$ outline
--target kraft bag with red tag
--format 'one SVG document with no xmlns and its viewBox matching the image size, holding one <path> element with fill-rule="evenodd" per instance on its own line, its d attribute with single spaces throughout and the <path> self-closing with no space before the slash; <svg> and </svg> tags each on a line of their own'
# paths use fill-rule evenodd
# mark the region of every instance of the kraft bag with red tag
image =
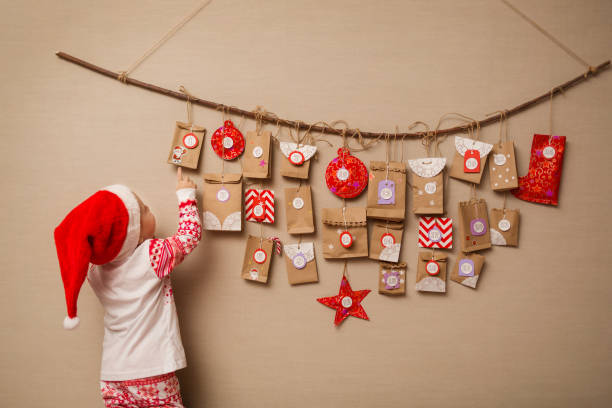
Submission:
<svg viewBox="0 0 612 408">
<path fill-rule="evenodd" d="M 475 289 L 484 264 L 484 256 L 475 253 L 467 254 L 462 253 L 458 258 L 451 273 L 451 280 L 461 284 Z"/>
<path fill-rule="evenodd" d="M 399 263 L 379 262 L 379 293 L 390 295 L 401 295 L 405 294 L 406 265 L 406 263 Z"/>
<path fill-rule="evenodd" d="M 323 249 L 324 257 L 329 259 L 340 258 L 368 257 L 368 242 L 366 212 L 366 208 L 325 208 L 322 213 L 323 235 Z"/>
<path fill-rule="evenodd" d="M 370 164 L 370 174 L 368 183 L 367 200 L 367 217 L 395 221 L 402 221 L 405 217 L 406 195 L 406 164 L 399 162 L 372 161 Z"/>
<path fill-rule="evenodd" d="M 317 148 L 315 145 L 299 144 L 291 142 L 279 142 L 280 149 L 284 157 L 281 163 L 280 174 L 285 177 L 301 179 L 308 179 L 311 158 L 315 155 Z"/>
<path fill-rule="evenodd" d="M 306 283 L 318 282 L 318 276 L 317 267 L 315 259 L 314 244 L 311 242 L 302 242 L 295 244 L 285 244 L 284 248 L 288 282 L 292 285 Z"/>
<path fill-rule="evenodd" d="M 430 157 L 407 161 L 412 171 L 412 182 L 413 214 L 420 214 L 435 215 L 444 213 L 444 170 L 446 162 L 446 158 Z"/>
<path fill-rule="evenodd" d="M 241 277 L 246 280 L 257 281 L 257 282 L 266 283 L 268 279 L 270 264 L 274 249 L 274 243 L 272 240 L 250 235 L 248 235 L 244 259 L 242 268 Z"/>
<path fill-rule="evenodd" d="M 242 231 L 242 174 L 205 174 L 202 194 L 203 198 L 203 226 L 205 230 L 230 231 Z"/>
<path fill-rule="evenodd" d="M 200 153 L 206 130 L 205 128 L 191 124 L 177 121 L 167 162 L 175 165 L 193 169 L 197 169 L 199 161 Z"/>
<path fill-rule="evenodd" d="M 518 246 L 518 237 L 519 229 L 520 213 L 518 209 L 495 208 L 491 210 L 490 218 L 491 228 L 491 239 L 492 245 L 505 246 Z"/>
<path fill-rule="evenodd" d="M 420 252 L 418 255 L 418 260 L 416 280 L 416 290 L 418 291 L 446 293 L 446 287 L 447 261 L 447 255 L 430 252 Z"/>
<path fill-rule="evenodd" d="M 262 179 L 266 179 L 270 178 L 270 160 L 271 156 L 270 151 L 271 131 L 247 131 L 246 136 L 245 153 L 242 161 L 243 171 L 243 176 L 249 178 Z"/>
<path fill-rule="evenodd" d="M 471 252 L 484 249 L 491 247 L 490 231 L 486 201 L 483 199 L 472 198 L 472 200 L 460 202 L 458 206 L 459 214 L 460 234 L 458 238 L 461 242 L 462 252 Z"/>
<path fill-rule="evenodd" d="M 371 259 L 396 263 L 399 261 L 404 227 L 404 223 L 396 223 L 386 221 L 388 222 L 375 222 L 370 236 L 369 251 L 369 258 Z"/>
<path fill-rule="evenodd" d="M 455 153 L 449 176 L 455 178 L 476 184 L 480 183 L 481 179 L 488 155 L 493 147 L 493 145 L 473 139 L 455 136 Z"/>
<path fill-rule="evenodd" d="M 310 186 L 303 186 L 301 185 L 296 188 L 285 188 L 285 215 L 287 223 L 287 232 L 290 234 L 302 234 L 313 233 L 315 230 L 314 225 L 313 208 L 311 190 Z"/>
</svg>

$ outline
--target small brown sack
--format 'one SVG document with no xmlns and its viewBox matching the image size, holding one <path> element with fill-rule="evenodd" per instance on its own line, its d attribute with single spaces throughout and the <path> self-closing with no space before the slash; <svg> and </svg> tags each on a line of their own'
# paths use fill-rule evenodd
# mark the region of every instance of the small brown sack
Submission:
<svg viewBox="0 0 612 408">
<path fill-rule="evenodd" d="M 261 131 L 258 135 L 257 131 L 250 131 L 246 133 L 245 150 L 242 162 L 243 168 L 243 177 L 262 179 L 266 179 L 270 178 L 270 149 L 271 131 Z"/>
<path fill-rule="evenodd" d="M 506 191 L 518 188 L 518 182 L 514 145 L 512 141 L 507 141 L 494 144 L 491 154 L 491 162 L 489 166 L 490 172 L 490 178 L 491 188 L 495 191 Z"/>
<path fill-rule="evenodd" d="M 204 140 L 206 129 L 203 127 L 177 121 L 167 163 L 176 165 L 193 169 L 197 169 L 202 145 Z"/>
<path fill-rule="evenodd" d="M 420 291 L 445 293 L 446 291 L 447 255 L 428 252 L 420 252 L 418 256 L 418 260 L 416 282 L 416 290 Z"/>
<path fill-rule="evenodd" d="M 323 231 L 323 245 L 324 257 L 329 259 L 340 258 L 368 257 L 368 251 L 366 208 L 346 208 L 343 217 L 343 208 L 325 208 L 322 215 Z M 347 248 L 342 245 L 342 239 L 348 239 L 352 237 L 352 244 Z M 345 234 L 347 231 L 349 235 Z"/>
<path fill-rule="evenodd" d="M 401 249 L 404 226 L 404 223 L 379 222 L 375 222 L 370 239 L 369 250 L 369 258 L 394 263 L 398 263 Z"/>
<path fill-rule="evenodd" d="M 408 161 L 410 167 L 412 171 L 413 214 L 444 214 L 444 170 L 446 162 L 446 158 L 422 158 Z"/>
<path fill-rule="evenodd" d="M 203 188 L 203 225 L 205 230 L 232 231 L 242 231 L 242 174 L 205 174 Z"/>
<path fill-rule="evenodd" d="M 241 275 L 242 279 L 266 283 L 268 279 L 268 273 L 274 248 L 274 244 L 272 240 L 259 238 L 255 236 L 249 235 L 247 239 L 247 243 L 245 253 Z"/>
<path fill-rule="evenodd" d="M 316 146 L 293 143 L 294 142 L 280 142 L 280 149 L 284 157 L 281 161 L 280 175 L 287 177 L 301 179 L 309 179 L 309 174 L 310 160 L 316 152 Z"/>
<path fill-rule="evenodd" d="M 380 267 L 379 272 L 379 293 L 391 295 L 401 295 L 405 294 L 406 264 L 404 263 L 397 263 L 379 262 Z"/>
<path fill-rule="evenodd" d="M 288 244 L 284 244 L 285 257 L 288 280 L 291 285 L 314 282 L 318 282 L 318 275 L 313 242 L 308 243 Z"/>
<path fill-rule="evenodd" d="M 284 190 L 285 196 L 285 210 L 287 222 L 287 232 L 290 234 L 303 234 L 315 232 L 314 231 L 313 208 L 311 190 L 310 186 L 300 186 L 297 188 L 287 188 Z"/>
<path fill-rule="evenodd" d="M 449 175 L 454 178 L 477 184 L 479 184 L 487 161 L 488 155 L 491 150 L 493 145 L 473 139 L 456 136 L 455 139 L 455 152 L 453 161 Z M 480 157 L 479 172 L 465 172 L 465 154 L 470 151 L 477 151 Z"/>
<path fill-rule="evenodd" d="M 473 199 L 469 201 L 459 202 L 459 214 L 460 234 L 459 239 L 461 242 L 463 252 L 471 252 L 484 249 L 491 247 L 490 231 L 486 201 L 483 199 Z"/>
<path fill-rule="evenodd" d="M 461 254 L 457 260 L 451 273 L 451 280 L 452 280 L 461 284 L 475 289 L 478 280 L 484 264 L 484 256 L 474 253 L 470 254 Z"/>
<path fill-rule="evenodd" d="M 520 218 L 520 213 L 518 209 L 492 209 L 490 217 L 491 227 L 491 241 L 493 245 L 506 246 L 518 246 L 518 238 Z"/>
<path fill-rule="evenodd" d="M 386 161 L 374 161 L 370 163 L 370 174 L 367 197 L 367 218 L 374 218 L 398 221 L 403 220 L 405 216 L 406 196 L 406 165 L 401 162 L 389 162 L 389 171 L 387 172 Z"/>
</svg>

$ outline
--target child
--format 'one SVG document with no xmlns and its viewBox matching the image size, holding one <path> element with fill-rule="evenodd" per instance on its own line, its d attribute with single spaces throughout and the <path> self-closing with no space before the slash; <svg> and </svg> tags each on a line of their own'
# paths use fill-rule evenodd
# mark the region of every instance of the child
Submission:
<svg viewBox="0 0 612 408">
<path fill-rule="evenodd" d="M 154 239 L 155 217 L 139 198 L 125 186 L 113 185 L 97 192 L 71 211 L 55 230 L 55 240 L 67 304 L 68 315 L 64 321 L 64 328 L 71 329 L 79 324 L 76 304 L 80 289 L 86 277 L 105 310 L 104 323 L 105 330 L 101 368 L 101 393 L 107 407 L 161 407 L 183 407 L 178 382 L 175 371 L 187 365 L 181 338 L 169 274 L 198 243 L 201 237 L 201 226 L 195 199 L 195 185 L 191 179 L 183 176 L 180 167 L 177 173 L 177 194 L 179 202 L 179 226 L 176 235 L 166 239 Z"/>
</svg>

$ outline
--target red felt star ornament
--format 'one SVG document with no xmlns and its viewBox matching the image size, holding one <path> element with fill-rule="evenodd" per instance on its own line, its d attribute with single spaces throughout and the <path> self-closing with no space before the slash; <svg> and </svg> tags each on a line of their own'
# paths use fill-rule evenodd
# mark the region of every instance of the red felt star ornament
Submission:
<svg viewBox="0 0 612 408">
<path fill-rule="evenodd" d="M 354 316 L 362 319 L 369 320 L 369 319 L 364 309 L 360 303 L 371 290 L 365 290 L 353 291 L 345 275 L 344 277 L 343 275 L 340 287 L 339 294 L 331 297 L 318 298 L 317 301 L 331 308 L 336 309 L 336 313 L 334 323 L 337 326 L 349 316 Z"/>
</svg>

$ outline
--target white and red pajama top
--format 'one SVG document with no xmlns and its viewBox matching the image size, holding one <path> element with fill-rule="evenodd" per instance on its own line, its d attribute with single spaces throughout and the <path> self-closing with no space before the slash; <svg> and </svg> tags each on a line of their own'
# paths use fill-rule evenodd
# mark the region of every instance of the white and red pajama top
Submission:
<svg viewBox="0 0 612 408">
<path fill-rule="evenodd" d="M 143 378 L 168 373 L 186 367 L 186 361 L 171 286 L 170 273 L 197 245 L 201 237 L 201 225 L 195 198 L 195 189 L 181 189 L 176 192 L 179 200 L 179 226 L 176 234 L 166 239 L 152 239 L 144 241 L 135 249 L 133 254 L 119 264 L 110 263 L 99 266 L 95 265 L 90 268 L 88 275 L 88 281 L 105 309 L 104 324 L 105 332 L 102 351 L 101 380 L 117 381 Z"/>
</svg>

